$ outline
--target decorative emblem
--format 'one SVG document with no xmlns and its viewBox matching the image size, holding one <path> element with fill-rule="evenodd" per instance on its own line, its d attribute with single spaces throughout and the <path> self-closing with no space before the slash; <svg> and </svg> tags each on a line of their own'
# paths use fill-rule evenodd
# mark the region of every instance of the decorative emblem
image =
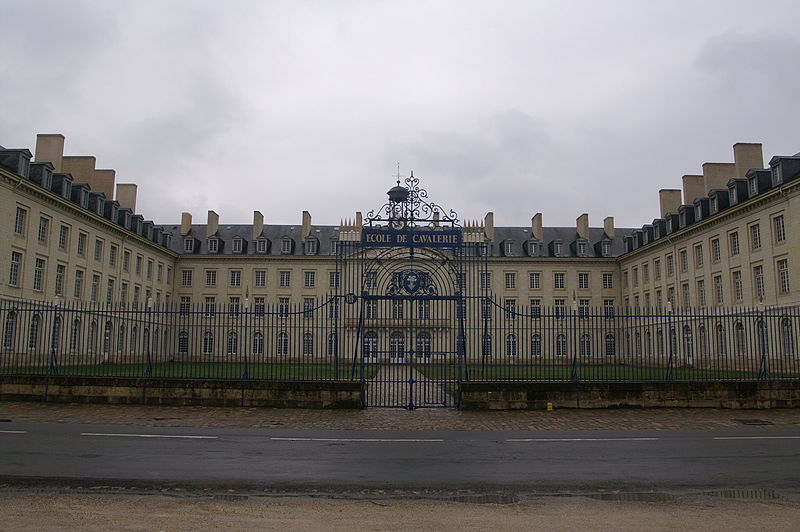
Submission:
<svg viewBox="0 0 800 532">
<path fill-rule="evenodd" d="M 405 291 L 410 294 L 414 294 L 421 286 L 421 280 L 419 275 L 414 271 L 406 272 L 403 278 L 402 284 Z"/>
<path fill-rule="evenodd" d="M 406 223 L 405 219 L 398 217 L 393 217 L 389 223 L 389 227 L 394 230 L 400 231 L 406 228 Z"/>
<path fill-rule="evenodd" d="M 409 295 L 424 296 L 433 296 L 437 295 L 437 290 L 432 278 L 428 273 L 412 270 L 405 271 L 394 274 L 386 289 L 386 295 L 393 296 L 401 295 L 402 291 Z"/>
<path fill-rule="evenodd" d="M 357 296 L 353 293 L 352 292 L 345 294 L 344 298 L 346 304 L 351 304 L 349 305 L 355 304 L 357 300 Z"/>
</svg>

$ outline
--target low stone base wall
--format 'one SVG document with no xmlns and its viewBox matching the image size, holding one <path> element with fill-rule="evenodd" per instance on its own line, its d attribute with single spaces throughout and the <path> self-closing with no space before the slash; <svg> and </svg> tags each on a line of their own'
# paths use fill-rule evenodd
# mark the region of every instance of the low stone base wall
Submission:
<svg viewBox="0 0 800 532">
<path fill-rule="evenodd" d="M 314 382 L 257 381 L 205 380 L 175 379 L 164 380 L 129 378 L 49 377 L 7 377 L 0 377 L 0 400 L 68 402 L 83 403 L 225 406 L 270 407 L 320 409 L 362 409 L 360 382 Z"/>
<path fill-rule="evenodd" d="M 603 383 L 583 382 L 578 386 L 574 383 L 539 382 L 533 383 L 462 383 L 461 406 L 463 410 L 525 410 L 546 409 L 549 402 L 556 408 L 675 407 L 736 408 L 800 408 L 800 381 L 790 381 L 700 382 Z"/>
</svg>

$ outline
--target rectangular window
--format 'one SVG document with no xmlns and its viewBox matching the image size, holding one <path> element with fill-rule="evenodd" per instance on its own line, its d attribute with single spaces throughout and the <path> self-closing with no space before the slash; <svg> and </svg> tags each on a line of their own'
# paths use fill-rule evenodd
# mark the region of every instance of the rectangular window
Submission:
<svg viewBox="0 0 800 532">
<path fill-rule="evenodd" d="M 716 263 L 720 261 L 721 257 L 721 251 L 720 240 L 717 238 L 711 240 L 711 248 L 712 262 Z"/>
<path fill-rule="evenodd" d="M 755 224 L 750 226 L 751 248 L 752 250 L 756 250 L 761 248 L 761 239 L 760 228 L 759 224 Z"/>
<path fill-rule="evenodd" d="M 392 300 L 392 319 L 403 319 L 403 300 Z"/>
<path fill-rule="evenodd" d="M 680 269 L 683 273 L 684 272 L 688 271 L 688 253 L 686 249 L 679 251 Z"/>
<path fill-rule="evenodd" d="M 589 318 L 590 310 L 590 299 L 580 299 L 578 302 L 578 314 L 580 318 L 585 319 Z"/>
<path fill-rule="evenodd" d="M 192 286 L 193 276 L 193 270 L 181 270 L 181 286 L 185 286 L 188 287 Z"/>
<path fill-rule="evenodd" d="M 77 254 L 80 256 L 85 256 L 86 252 L 86 247 L 87 243 L 88 235 L 84 233 L 79 233 L 78 237 L 77 246 Z"/>
<path fill-rule="evenodd" d="M 22 253 L 14 251 L 12 251 L 9 278 L 9 285 L 13 287 L 19 287 L 19 274 L 21 267 L 22 257 Z"/>
<path fill-rule="evenodd" d="M 146 279 L 148 280 L 152 280 L 153 265 L 153 261 L 148 259 L 147 263 L 146 272 Z"/>
<path fill-rule="evenodd" d="M 256 270 L 255 273 L 255 286 L 258 287 L 262 287 L 266 286 L 266 271 L 264 270 Z"/>
<path fill-rule="evenodd" d="M 738 232 L 733 232 L 729 234 L 729 254 L 734 257 L 740 253 L 740 248 L 739 241 Z"/>
<path fill-rule="evenodd" d="M 705 284 L 703 279 L 697 280 L 697 292 L 698 306 L 705 307 L 706 305 Z"/>
<path fill-rule="evenodd" d="M 589 289 L 589 273 L 578 273 L 578 285 L 579 289 Z"/>
<path fill-rule="evenodd" d="M 66 266 L 61 264 L 57 264 L 56 268 L 55 285 L 54 287 L 56 296 L 62 296 L 64 292 L 64 284 L 65 280 Z"/>
<path fill-rule="evenodd" d="M 638 269 L 639 268 L 636 267 L 632 268 L 633 286 L 635 287 L 639 285 L 639 276 Z"/>
<path fill-rule="evenodd" d="M 332 289 L 338 289 L 340 284 L 340 275 L 338 271 L 333 271 L 329 272 L 329 287 Z"/>
<path fill-rule="evenodd" d="M 128 272 L 130 271 L 130 263 L 131 255 L 130 251 L 125 250 L 123 253 L 123 271 Z"/>
<path fill-rule="evenodd" d="M 265 297 L 259 296 L 254 298 L 254 310 L 256 314 L 264 314 L 266 309 L 265 302 Z"/>
<path fill-rule="evenodd" d="M 49 219 L 44 217 L 40 217 L 40 221 L 39 226 L 37 238 L 40 243 L 46 243 L 47 241 L 49 225 Z"/>
<path fill-rule="evenodd" d="M 563 273 L 554 273 L 554 288 L 557 289 L 565 289 L 565 274 Z"/>
<path fill-rule="evenodd" d="M 16 212 L 14 230 L 16 234 L 22 235 L 25 233 L 26 225 L 27 211 L 21 207 L 17 207 Z"/>
<path fill-rule="evenodd" d="M 257 253 L 266 253 L 267 249 L 267 243 L 266 239 L 261 238 L 256 241 L 256 248 Z"/>
<path fill-rule="evenodd" d="M 529 285 L 530 289 L 540 289 L 540 273 L 538 272 L 530 272 L 529 275 Z"/>
<path fill-rule="evenodd" d="M 124 282 L 121 283 L 120 294 L 120 303 L 124 305 L 126 303 L 128 295 L 128 283 Z"/>
<path fill-rule="evenodd" d="M 333 299 L 329 301 L 328 310 L 328 317 L 331 319 L 338 319 L 339 314 L 338 309 L 339 311 L 339 299 Z M 425 303 L 429 303 L 427 300 Z"/>
<path fill-rule="evenodd" d="M 100 275 L 94 274 L 92 278 L 90 297 L 91 302 L 97 302 L 99 297 Z"/>
<path fill-rule="evenodd" d="M 290 286 L 291 276 L 291 272 L 289 271 L 280 271 L 279 274 L 279 286 L 282 287 L 288 287 Z"/>
<path fill-rule="evenodd" d="M 111 279 L 108 279 L 107 284 L 106 303 L 111 303 L 113 302 L 115 286 L 115 280 Z"/>
<path fill-rule="evenodd" d="M 84 270 L 76 270 L 75 273 L 74 288 L 73 297 L 77 299 L 81 299 L 83 295 L 82 290 L 83 281 L 84 275 Z"/>
<path fill-rule="evenodd" d="M 367 271 L 365 274 L 365 287 L 368 289 L 372 289 L 376 288 L 377 284 L 377 272 L 373 271 Z"/>
<path fill-rule="evenodd" d="M 304 274 L 304 288 L 314 288 L 315 286 L 315 272 L 313 271 L 305 271 Z"/>
<path fill-rule="evenodd" d="M 672 302 L 673 304 L 677 304 L 675 289 L 675 287 L 668 287 L 667 296 L 667 300 L 668 302 Z"/>
<path fill-rule="evenodd" d="M 627 270 L 623 272 L 623 286 L 624 288 L 628 288 L 629 284 L 629 275 Z"/>
<path fill-rule="evenodd" d="M 614 299 L 605 299 L 603 303 L 604 309 L 604 314 L 605 318 L 613 318 L 615 314 L 614 303 Z"/>
<path fill-rule="evenodd" d="M 238 238 L 235 238 L 232 243 L 232 252 L 235 253 L 241 253 L 242 251 L 242 239 Z"/>
<path fill-rule="evenodd" d="M 718 275 L 713 278 L 714 286 L 715 304 L 720 305 L 724 304 L 724 293 L 722 276 Z"/>
<path fill-rule="evenodd" d="M 765 286 L 763 274 L 763 265 L 758 265 L 753 267 L 753 275 L 755 291 L 756 296 L 760 301 L 764 298 L 766 294 L 765 290 Z"/>
<path fill-rule="evenodd" d="M 208 249 L 209 253 L 217 253 L 218 251 L 218 240 L 215 238 L 211 238 L 207 240 Z"/>
<path fill-rule="evenodd" d="M 649 264 L 646 263 L 642 265 L 643 281 L 644 284 L 648 284 L 650 275 L 649 274 Z"/>
<path fill-rule="evenodd" d="M 239 270 L 231 270 L 230 273 L 230 286 L 233 287 L 237 287 L 241 286 L 241 271 Z"/>
<path fill-rule="evenodd" d="M 97 261 L 102 261 L 103 253 L 103 241 L 99 239 L 96 239 L 95 243 L 94 252 L 94 260 Z"/>
<path fill-rule="evenodd" d="M 603 289 L 613 289 L 613 273 L 603 273 L 602 275 Z"/>
<path fill-rule="evenodd" d="M 304 318 L 311 318 L 313 314 L 313 310 L 315 306 L 315 302 L 314 298 L 303 298 L 303 306 Z"/>
<path fill-rule="evenodd" d="M 39 291 L 43 290 L 43 284 L 45 264 L 45 260 L 38 257 L 35 261 L 35 265 L 33 283 L 33 289 Z"/>
<path fill-rule="evenodd" d="M 118 249 L 116 245 L 111 245 L 109 251 L 109 265 L 113 267 L 117 266 L 116 265 Z"/>
<path fill-rule="evenodd" d="M 541 317 L 541 299 L 531 299 L 530 302 L 531 309 L 530 310 L 532 317 L 537 318 Z"/>
<path fill-rule="evenodd" d="M 192 238 L 185 238 L 184 241 L 184 252 L 191 253 L 194 251 L 194 239 Z"/>
<path fill-rule="evenodd" d="M 732 280 L 733 292 L 734 300 L 738 302 L 742 301 L 743 297 L 743 289 L 742 276 L 741 271 L 733 271 L 732 274 Z"/>
<path fill-rule="evenodd" d="M 188 314 L 191 309 L 191 300 L 190 296 L 181 296 L 179 304 L 179 312 L 184 315 Z"/>
<path fill-rule="evenodd" d="M 699 244 L 694 247 L 695 255 L 695 268 L 701 268 L 704 263 L 704 256 L 702 246 L 703 245 Z"/>
<path fill-rule="evenodd" d="M 674 275 L 674 260 L 672 255 L 667 255 L 665 261 L 666 259 L 666 268 L 667 276 L 670 277 Z"/>
<path fill-rule="evenodd" d="M 566 315 L 566 299 L 554 299 L 554 313 L 557 318 L 564 318 Z"/>
<path fill-rule="evenodd" d="M 229 306 L 228 310 L 229 314 L 234 315 L 238 315 L 240 311 L 240 297 L 236 296 L 231 296 L 229 299 Z"/>
<path fill-rule="evenodd" d="M 508 289 L 515 289 L 516 279 L 515 273 L 511 272 L 506 272 L 505 275 L 505 288 Z"/>
<path fill-rule="evenodd" d="M 510 320 L 511 319 L 515 319 L 516 315 L 516 299 L 506 299 L 504 303 L 505 311 L 505 318 Z"/>
<path fill-rule="evenodd" d="M 163 264 L 159 263 L 157 266 L 157 282 L 161 282 L 162 281 L 163 271 Z"/>
<path fill-rule="evenodd" d="M 485 290 L 490 288 L 491 284 L 491 273 L 489 272 L 481 272 L 480 277 L 481 289 Z"/>
<path fill-rule="evenodd" d="M 281 254 L 290 254 L 292 250 L 292 240 L 288 239 L 289 238 L 285 238 L 281 240 Z"/>
<path fill-rule="evenodd" d="M 365 301 L 365 315 L 366 319 L 373 319 L 377 318 L 377 300 L 370 299 Z"/>
<path fill-rule="evenodd" d="M 655 259 L 653 263 L 654 269 L 654 277 L 657 281 L 661 279 L 661 263 L 660 259 Z"/>
<path fill-rule="evenodd" d="M 216 274 L 217 274 L 216 270 L 206 270 L 206 286 L 216 286 Z"/>
<path fill-rule="evenodd" d="M 682 305 L 686 308 L 691 307 L 690 291 L 688 283 L 682 283 Z"/>
<path fill-rule="evenodd" d="M 135 265 L 135 274 L 140 276 L 142 272 L 142 268 L 143 258 L 141 255 L 137 255 Z"/>
<path fill-rule="evenodd" d="M 206 315 L 213 315 L 216 309 L 215 298 L 214 296 L 206 296 L 204 299 L 204 309 Z"/>
<path fill-rule="evenodd" d="M 779 243 L 784 242 L 786 238 L 785 229 L 784 219 L 783 215 L 778 215 L 773 219 L 774 237 L 774 242 Z"/>
<path fill-rule="evenodd" d="M 61 225 L 60 227 L 58 244 L 58 248 L 62 250 L 67 250 L 69 243 L 69 227 L 65 225 Z"/>
<path fill-rule="evenodd" d="M 777 261 L 778 279 L 778 285 L 779 293 L 784 294 L 788 294 L 790 291 L 789 274 L 788 263 L 788 259 L 782 259 Z"/>
</svg>

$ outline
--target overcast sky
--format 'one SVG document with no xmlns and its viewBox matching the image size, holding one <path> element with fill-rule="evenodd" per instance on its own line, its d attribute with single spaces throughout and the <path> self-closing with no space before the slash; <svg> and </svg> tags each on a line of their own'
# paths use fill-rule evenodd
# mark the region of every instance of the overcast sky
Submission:
<svg viewBox="0 0 800 532">
<path fill-rule="evenodd" d="M 591 226 L 601 226 L 604 216 L 615 216 L 617 226 L 638 227 L 658 216 L 657 189 L 679 187 L 682 174 L 701 173 L 702 162 L 731 162 L 734 142 L 763 142 L 765 158 L 799 152 L 800 2 L 790 1 L 429 1 L 134 1 L 0 0 L 4 21 L 0 60 L 0 145 L 34 149 L 36 133 L 64 133 L 67 155 L 96 155 L 98 168 L 115 168 L 118 181 L 139 184 L 138 211 L 159 223 L 179 223 L 182 210 L 192 212 L 195 223 L 204 223 L 208 208 L 220 214 L 221 223 L 251 223 L 253 210 L 261 210 L 267 223 L 300 223 L 302 210 L 310 210 L 315 224 L 332 224 L 382 205 L 399 166 L 404 176 L 412 169 L 433 200 L 471 220 L 494 211 L 496 225 L 528 225 L 532 215 L 542 211 L 545 226 L 572 225 L 579 214 L 589 212 Z"/>
</svg>

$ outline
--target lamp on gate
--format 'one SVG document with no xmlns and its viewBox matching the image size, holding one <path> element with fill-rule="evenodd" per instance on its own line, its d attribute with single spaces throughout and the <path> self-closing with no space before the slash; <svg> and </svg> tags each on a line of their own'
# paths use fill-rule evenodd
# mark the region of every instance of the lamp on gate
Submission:
<svg viewBox="0 0 800 532">
<path fill-rule="evenodd" d="M 667 313 L 672 314 L 673 310 L 673 306 L 671 300 L 668 299 L 666 303 L 666 309 Z"/>
</svg>

